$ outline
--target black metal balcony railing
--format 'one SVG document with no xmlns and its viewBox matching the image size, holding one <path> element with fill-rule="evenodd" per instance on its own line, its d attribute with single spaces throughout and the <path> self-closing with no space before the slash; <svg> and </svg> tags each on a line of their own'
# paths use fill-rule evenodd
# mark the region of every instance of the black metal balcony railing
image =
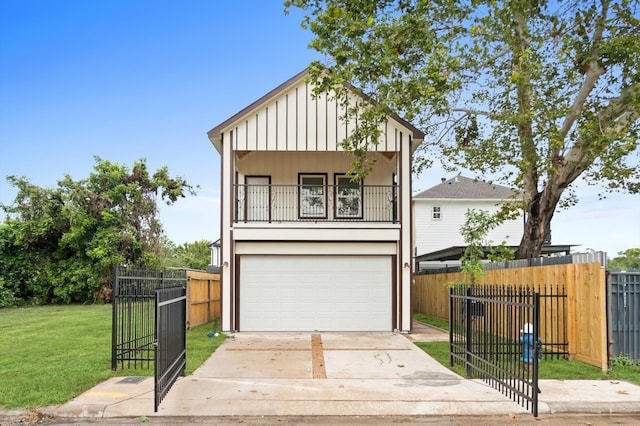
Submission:
<svg viewBox="0 0 640 426">
<path fill-rule="evenodd" d="M 243 222 L 381 222 L 398 223 L 397 185 L 360 185 L 356 184 L 342 185 L 268 185 L 238 184 L 234 186 L 235 202 L 234 222 Z"/>
</svg>

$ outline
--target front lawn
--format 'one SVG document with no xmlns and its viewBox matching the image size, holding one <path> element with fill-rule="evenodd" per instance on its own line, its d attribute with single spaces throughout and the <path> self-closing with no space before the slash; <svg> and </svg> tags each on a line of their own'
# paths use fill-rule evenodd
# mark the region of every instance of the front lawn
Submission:
<svg viewBox="0 0 640 426">
<path fill-rule="evenodd" d="M 111 371 L 111 305 L 82 305 L 54 306 L 0 309 L 0 409 L 31 408 L 62 404 L 108 378 L 115 376 L 153 376 L 153 364 L 147 369 Z M 224 340 L 224 335 L 211 339 L 207 335 L 214 325 L 210 323 L 195 328 L 187 332 L 187 363 L 186 374 L 190 374 L 206 360 Z"/>
</svg>

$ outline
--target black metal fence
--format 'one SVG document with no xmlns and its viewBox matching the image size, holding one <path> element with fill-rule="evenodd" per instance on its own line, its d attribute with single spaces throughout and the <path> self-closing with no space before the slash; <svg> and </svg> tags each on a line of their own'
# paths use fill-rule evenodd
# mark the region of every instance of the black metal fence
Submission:
<svg viewBox="0 0 640 426">
<path fill-rule="evenodd" d="M 339 185 L 276 185 L 234 184 L 235 204 L 234 222 L 243 222 L 381 222 L 398 223 L 397 185 L 361 185 L 357 184 Z"/>
<path fill-rule="evenodd" d="M 179 376 L 184 376 L 186 364 L 186 287 L 178 285 L 174 287 L 162 287 L 156 289 L 156 330 L 154 371 L 155 381 L 154 411 L 157 412 L 159 405 Z"/>
<path fill-rule="evenodd" d="M 465 365 L 468 378 L 480 378 L 532 412 L 534 416 L 538 416 L 538 363 L 541 353 L 541 341 L 539 337 L 539 315 L 540 295 L 528 287 L 484 286 L 457 286 L 450 289 L 450 361 L 452 365 Z"/>
<path fill-rule="evenodd" d="M 155 356 L 154 341 L 156 337 L 156 298 L 155 289 L 178 285 L 186 286 L 186 272 L 177 270 L 165 271 L 155 271 L 115 266 L 113 273 L 112 318 L 112 369 L 123 368 L 150 368 Z"/>
<path fill-rule="evenodd" d="M 568 322 L 567 315 L 568 311 L 566 287 L 564 285 L 539 286 L 534 289 L 539 295 L 540 300 L 539 315 L 540 319 L 539 336 L 542 341 L 542 359 L 550 359 L 569 358 L 569 352 L 568 333 L 567 326 Z"/>
</svg>

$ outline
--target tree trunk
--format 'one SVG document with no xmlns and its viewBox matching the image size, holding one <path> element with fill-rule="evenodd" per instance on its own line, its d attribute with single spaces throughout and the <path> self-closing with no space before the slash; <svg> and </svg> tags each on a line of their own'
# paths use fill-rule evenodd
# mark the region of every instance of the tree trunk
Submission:
<svg viewBox="0 0 640 426">
<path fill-rule="evenodd" d="M 546 236 L 550 228 L 551 221 L 555 211 L 556 206 L 562 193 L 562 189 L 547 187 L 543 191 L 537 194 L 527 205 L 526 219 L 523 236 L 518 249 L 515 255 L 516 259 L 528 259 L 540 256 L 542 251 Z"/>
</svg>

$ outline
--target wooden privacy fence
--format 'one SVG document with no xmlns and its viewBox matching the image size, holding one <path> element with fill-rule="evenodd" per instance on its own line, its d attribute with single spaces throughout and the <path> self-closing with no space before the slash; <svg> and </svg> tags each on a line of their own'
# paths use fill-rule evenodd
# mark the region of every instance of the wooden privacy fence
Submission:
<svg viewBox="0 0 640 426">
<path fill-rule="evenodd" d="M 220 275 L 201 271 L 187 270 L 187 328 L 190 329 L 199 325 L 204 324 L 220 317 L 221 307 L 221 298 Z"/>
<path fill-rule="evenodd" d="M 507 285 L 526 285 L 532 287 L 542 294 L 552 293 L 557 286 L 563 286 L 566 293 L 566 301 L 559 305 L 556 298 L 541 299 L 541 305 L 557 303 L 553 306 L 540 307 L 549 311 L 549 315 L 541 316 L 541 336 L 544 345 L 545 327 L 555 327 L 559 324 L 563 324 L 561 333 L 566 333 L 567 351 L 568 356 L 598 367 L 606 371 L 608 362 L 607 339 L 606 275 L 605 271 L 598 262 L 529 267 L 485 271 L 485 275 L 479 280 L 478 285 L 502 284 Z M 449 320 L 449 284 L 462 282 L 464 275 L 458 272 L 451 273 L 416 275 L 413 291 L 413 310 L 430 316 Z"/>
</svg>

